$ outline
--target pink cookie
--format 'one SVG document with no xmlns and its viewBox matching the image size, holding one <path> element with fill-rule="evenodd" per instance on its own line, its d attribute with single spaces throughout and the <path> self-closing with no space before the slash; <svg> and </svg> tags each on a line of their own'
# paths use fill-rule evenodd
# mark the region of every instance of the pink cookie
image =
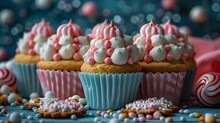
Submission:
<svg viewBox="0 0 220 123">
<path fill-rule="evenodd" d="M 204 105 L 205 106 L 211 107 L 216 106 L 220 106 L 220 74 L 215 72 L 212 72 L 205 74 L 199 78 L 195 86 L 195 93 L 196 97 L 200 103 Z"/>
</svg>

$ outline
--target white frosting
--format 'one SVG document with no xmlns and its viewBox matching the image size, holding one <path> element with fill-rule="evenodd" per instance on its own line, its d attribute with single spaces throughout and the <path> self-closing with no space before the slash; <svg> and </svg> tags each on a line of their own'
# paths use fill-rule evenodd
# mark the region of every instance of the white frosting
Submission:
<svg viewBox="0 0 220 123">
<path fill-rule="evenodd" d="M 29 40 L 29 38 L 30 32 L 24 32 L 23 39 L 25 40 Z"/>
<path fill-rule="evenodd" d="M 153 60 L 159 62 L 165 60 L 166 56 L 166 51 L 162 45 L 161 46 L 157 46 L 152 49 L 149 53 Z"/>
<path fill-rule="evenodd" d="M 139 55 L 139 48 L 138 50 L 137 46 L 133 45 L 129 45 L 132 49 L 130 53 L 130 56 L 133 58 L 134 62 L 137 62 L 139 57 L 138 53 Z"/>
<path fill-rule="evenodd" d="M 188 54 L 190 58 L 192 58 L 194 54 L 194 50 L 193 45 L 189 44 L 191 43 L 186 43 L 184 48 L 183 49 L 183 53 L 184 53 Z"/>
<path fill-rule="evenodd" d="M 144 59 L 144 57 L 147 53 L 147 51 L 144 46 L 139 45 L 137 46 L 139 50 L 139 59 L 140 61 Z"/>
<path fill-rule="evenodd" d="M 126 64 L 128 59 L 129 53 L 129 51 L 125 48 L 116 48 L 113 53 L 111 57 L 112 61 L 112 63 L 118 65 L 122 65 Z"/>
<path fill-rule="evenodd" d="M 174 56 L 172 57 L 176 60 L 178 60 L 182 57 L 181 56 L 183 50 L 183 47 L 182 46 L 178 46 L 174 44 L 170 44 L 170 53 Z"/>
<path fill-rule="evenodd" d="M 92 56 L 93 55 L 92 52 L 88 52 L 90 51 L 86 52 L 83 56 L 84 62 L 87 62 L 91 55 Z"/>
<path fill-rule="evenodd" d="M 101 39 L 99 40 L 97 40 L 94 45 L 95 45 L 96 48 L 100 48 L 104 47 L 104 43 L 105 41 Z"/>
<path fill-rule="evenodd" d="M 127 46 L 133 44 L 133 41 L 132 36 L 124 35 L 124 39 L 126 47 Z"/>
<path fill-rule="evenodd" d="M 34 42 L 39 43 L 46 42 L 47 41 L 47 37 L 43 35 L 39 34 L 34 37 Z"/>
<path fill-rule="evenodd" d="M 97 50 L 94 52 L 94 59 L 97 63 L 101 63 L 104 62 L 104 58 L 106 57 L 106 49 L 105 48 L 101 48 Z"/>
<path fill-rule="evenodd" d="M 34 51 L 38 54 L 40 54 L 40 48 L 44 46 L 43 45 L 46 43 L 36 43 L 34 47 Z"/>
<path fill-rule="evenodd" d="M 62 59 L 71 59 L 73 56 L 73 54 L 75 51 L 71 44 L 67 44 L 69 45 L 62 46 L 59 51 L 60 56 L 61 54 Z"/>
<path fill-rule="evenodd" d="M 152 44 L 153 46 L 157 46 L 164 45 L 166 43 L 165 39 L 163 35 L 153 35 L 151 38 Z"/>
<path fill-rule="evenodd" d="M 59 42 L 59 44 L 64 45 L 72 44 L 73 42 L 73 38 L 69 35 L 64 36 L 60 37 Z"/>
<path fill-rule="evenodd" d="M 91 46 L 94 46 L 96 41 L 96 39 L 92 39 L 90 43 Z"/>
<path fill-rule="evenodd" d="M 82 57 L 88 50 L 90 46 L 89 45 L 85 45 L 85 46 L 80 47 L 79 51 L 78 51 L 81 56 Z"/>
<path fill-rule="evenodd" d="M 89 41 L 87 40 L 86 36 L 79 36 L 78 38 L 81 45 L 89 45 Z"/>
<path fill-rule="evenodd" d="M 21 53 L 24 54 L 28 53 L 28 42 L 29 41 L 25 40 L 20 39 L 18 43 L 18 48 Z"/>
<path fill-rule="evenodd" d="M 54 41 L 56 37 L 55 33 L 54 35 L 50 36 L 47 41 L 47 44 L 54 45 L 55 44 Z"/>
<path fill-rule="evenodd" d="M 125 47 L 125 44 L 123 38 L 122 38 L 118 36 L 116 37 L 114 37 L 110 39 L 112 49 L 113 48 L 120 48 Z"/>
<path fill-rule="evenodd" d="M 46 45 L 44 45 L 41 49 L 40 47 L 40 52 L 41 56 L 45 61 L 49 61 L 53 59 L 53 56 L 56 52 L 52 45 L 48 45 L 50 44 Z"/>
<path fill-rule="evenodd" d="M 146 44 L 146 38 L 144 36 L 140 36 L 136 39 L 135 43 L 136 45 L 140 45 L 145 46 Z"/>
<path fill-rule="evenodd" d="M 169 34 L 167 35 L 165 35 L 164 38 L 166 39 L 167 43 L 172 44 L 174 44 L 178 42 L 178 40 L 175 35 Z"/>
</svg>

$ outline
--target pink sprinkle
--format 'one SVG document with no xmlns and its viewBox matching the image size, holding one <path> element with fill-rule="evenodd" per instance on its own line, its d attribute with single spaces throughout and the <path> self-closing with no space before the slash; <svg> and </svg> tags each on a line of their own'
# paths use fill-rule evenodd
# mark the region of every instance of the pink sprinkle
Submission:
<svg viewBox="0 0 220 123">
<path fill-rule="evenodd" d="M 4 115 L 5 113 L 6 115 L 7 111 L 6 109 L 2 109 L 1 111 Z"/>
<path fill-rule="evenodd" d="M 105 42 L 104 45 L 105 48 L 110 48 L 111 46 L 111 42 L 109 40 Z"/>
<path fill-rule="evenodd" d="M 79 45 L 75 43 L 72 44 L 72 45 L 75 50 L 78 51 L 79 49 Z"/>
<path fill-rule="evenodd" d="M 101 116 L 104 116 L 106 113 L 105 112 L 101 112 Z"/>
<path fill-rule="evenodd" d="M 152 115 L 146 115 L 146 119 L 150 120 L 154 118 L 153 117 Z"/>
<path fill-rule="evenodd" d="M 54 46 L 55 50 L 59 50 L 61 47 L 61 45 L 57 43 L 55 43 Z"/>
<path fill-rule="evenodd" d="M 75 43 L 79 43 L 79 39 L 77 37 L 73 39 L 74 44 Z"/>
<path fill-rule="evenodd" d="M 28 54 L 31 55 L 35 55 L 36 53 L 33 49 L 29 49 L 31 50 L 28 50 Z"/>
<path fill-rule="evenodd" d="M 105 63 L 107 64 L 111 64 L 112 62 L 111 58 L 110 57 L 106 57 L 104 60 Z"/>
<path fill-rule="evenodd" d="M 132 47 L 130 46 L 125 47 L 127 48 L 130 53 L 132 51 Z"/>
<path fill-rule="evenodd" d="M 145 47 L 146 50 L 149 51 L 151 50 L 152 46 L 150 44 L 146 44 Z"/>
<path fill-rule="evenodd" d="M 114 48 L 109 48 L 107 51 L 107 55 L 110 56 L 113 54 L 114 50 Z"/>
<path fill-rule="evenodd" d="M 171 54 L 167 54 L 166 58 L 168 61 L 172 61 L 173 59 L 173 55 Z"/>
<path fill-rule="evenodd" d="M 80 60 L 81 56 L 78 52 L 74 53 L 73 58 L 73 59 L 77 61 Z"/>
<path fill-rule="evenodd" d="M 133 112 L 131 112 L 128 114 L 129 118 L 135 118 L 137 115 Z"/>
<path fill-rule="evenodd" d="M 28 46 L 29 48 L 33 48 L 35 44 L 33 41 L 29 41 L 31 42 L 28 42 Z"/>
<path fill-rule="evenodd" d="M 165 43 L 164 47 L 166 51 L 169 51 L 170 49 L 170 45 L 166 44 Z"/>
<path fill-rule="evenodd" d="M 156 111 L 153 115 L 154 119 L 158 119 L 162 116 L 160 112 L 158 111 Z"/>
<path fill-rule="evenodd" d="M 145 55 L 144 60 L 147 62 L 151 62 L 152 58 L 150 55 Z"/>
<path fill-rule="evenodd" d="M 55 61 L 59 61 L 61 59 L 61 55 L 57 53 L 53 55 L 53 60 Z"/>
<path fill-rule="evenodd" d="M 95 63 L 95 61 L 93 57 L 90 57 L 87 62 L 87 63 L 91 65 Z"/>
<path fill-rule="evenodd" d="M 186 54 L 182 54 L 181 56 L 181 60 L 186 61 L 188 59 L 188 55 Z"/>
<path fill-rule="evenodd" d="M 99 109 L 97 112 L 97 115 L 101 116 L 101 112 L 102 113 Z"/>
<path fill-rule="evenodd" d="M 139 117 L 138 120 L 140 122 L 144 122 L 145 120 L 145 118 L 143 117 Z"/>
<path fill-rule="evenodd" d="M 18 55 L 20 52 L 20 51 L 17 47 L 16 52 Z"/>
<path fill-rule="evenodd" d="M 134 61 L 132 57 L 130 57 L 128 58 L 128 62 L 130 65 L 134 64 Z"/>
</svg>

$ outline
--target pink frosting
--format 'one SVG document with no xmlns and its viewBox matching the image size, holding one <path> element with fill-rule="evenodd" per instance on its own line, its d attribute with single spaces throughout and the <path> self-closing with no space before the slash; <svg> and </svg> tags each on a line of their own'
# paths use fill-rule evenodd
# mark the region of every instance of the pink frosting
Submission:
<svg viewBox="0 0 220 123">
<path fill-rule="evenodd" d="M 176 26 L 172 24 L 170 20 L 169 20 L 163 25 L 161 26 L 164 28 L 166 36 L 168 34 L 174 34 L 176 37 L 177 38 L 179 39 L 181 36 L 181 34 Z"/>
<path fill-rule="evenodd" d="M 18 45 L 21 45 L 23 43 L 28 43 L 28 49 L 27 54 L 31 55 L 35 55 L 38 54 L 34 49 L 35 45 L 37 45 L 37 41 L 36 43 L 35 38 L 37 36 L 43 36 L 47 39 L 44 41 L 41 42 L 45 42 L 50 36 L 54 34 L 54 30 L 50 25 L 48 22 L 47 24 L 43 18 L 41 21 L 41 22 L 34 25 L 30 33 L 28 34 L 26 35 L 28 35 L 28 39 L 20 39 Z M 17 48 L 16 51 L 17 54 L 20 54 L 21 52 L 19 48 Z"/>
<path fill-rule="evenodd" d="M 73 37 L 71 38 L 79 37 L 77 36 L 83 35 L 81 28 L 76 24 L 71 22 L 73 21 L 71 19 L 67 24 L 63 24 L 60 26 L 59 26 L 57 30 L 57 34 L 59 37 L 69 35 Z"/>
<path fill-rule="evenodd" d="M 155 96 L 154 98 L 150 98 L 143 100 L 134 101 L 133 103 L 126 104 L 126 108 L 130 108 L 136 110 L 140 110 L 153 109 L 157 109 L 155 110 L 162 109 L 166 109 L 172 106 L 172 102 L 167 100 L 164 98 L 157 99 Z"/>
<path fill-rule="evenodd" d="M 102 23 L 98 24 L 94 27 L 92 31 L 91 38 L 94 38 L 99 36 L 101 28 L 104 26 L 108 25 L 107 22 L 107 20 L 103 21 Z"/>
<path fill-rule="evenodd" d="M 140 34 L 149 38 L 153 35 L 158 34 L 162 34 L 163 36 L 164 32 L 164 29 L 158 24 L 156 24 L 152 19 L 151 22 L 142 26 L 140 30 Z"/>
</svg>

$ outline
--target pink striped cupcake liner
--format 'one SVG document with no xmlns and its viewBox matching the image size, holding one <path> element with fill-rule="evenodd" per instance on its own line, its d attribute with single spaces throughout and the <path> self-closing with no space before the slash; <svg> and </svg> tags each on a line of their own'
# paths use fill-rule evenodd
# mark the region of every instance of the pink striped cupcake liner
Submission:
<svg viewBox="0 0 220 123">
<path fill-rule="evenodd" d="M 180 99 L 182 90 L 183 89 L 185 74 L 186 76 L 186 72 L 182 72 L 176 73 L 175 72 L 169 73 L 158 73 L 160 72 L 154 73 L 150 72 L 148 73 L 143 75 L 139 90 L 137 97 L 140 99 L 145 99 L 153 97 L 155 97 L 159 98 L 164 97 L 169 100 L 170 100 L 175 104 L 179 104 Z"/>
<path fill-rule="evenodd" d="M 84 97 L 84 93 L 82 85 L 78 75 L 78 71 L 63 71 L 57 70 L 59 71 L 51 70 L 46 70 L 38 69 L 37 72 L 43 91 L 44 95 L 47 91 L 53 91 L 55 95 L 58 99 L 65 99 L 71 96 L 75 95 L 79 95 L 80 97 Z"/>
</svg>

